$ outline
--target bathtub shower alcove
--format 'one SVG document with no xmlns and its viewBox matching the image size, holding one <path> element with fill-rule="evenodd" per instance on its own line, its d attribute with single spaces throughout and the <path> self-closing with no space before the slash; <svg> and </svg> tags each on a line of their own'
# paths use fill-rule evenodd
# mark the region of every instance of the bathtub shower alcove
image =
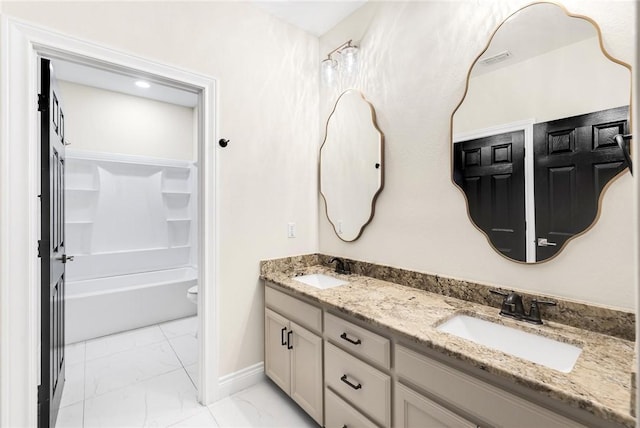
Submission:
<svg viewBox="0 0 640 428">
<path fill-rule="evenodd" d="M 195 167 L 193 162 L 124 155 L 67 150 L 65 194 L 65 237 L 68 253 L 74 256 L 74 261 L 66 265 L 67 284 L 66 303 L 66 343 L 72 343 L 188 316 L 195 315 L 197 307 L 187 300 L 187 289 L 197 284 L 195 212 L 196 203 L 195 180 Z"/>
</svg>

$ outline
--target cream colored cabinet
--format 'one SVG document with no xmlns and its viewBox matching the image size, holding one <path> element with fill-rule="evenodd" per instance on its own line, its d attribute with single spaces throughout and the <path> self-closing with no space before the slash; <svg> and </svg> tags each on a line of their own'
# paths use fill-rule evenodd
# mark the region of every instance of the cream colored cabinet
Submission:
<svg viewBox="0 0 640 428">
<path fill-rule="evenodd" d="M 395 349 L 396 372 L 399 380 L 410 382 L 452 408 L 458 409 L 482 425 L 527 428 L 557 428 L 584 427 L 576 422 L 487 383 L 433 359 L 402 346 L 397 345 Z M 437 411 L 430 414 L 435 417 Z M 396 408 L 400 404 L 396 401 Z"/>
<path fill-rule="evenodd" d="M 324 312 L 324 328 L 322 309 L 268 286 L 265 291 L 265 373 L 320 425 L 327 428 L 380 427 L 414 428 L 431 427 L 472 428 L 478 426 L 533 428 L 556 428 L 585 427 L 576 422 L 524 398 L 522 391 L 517 395 L 455 368 L 455 362 L 445 364 L 449 359 L 444 355 L 436 358 L 427 356 L 431 351 L 418 352 L 398 344 L 399 337 L 384 338 L 374 327 L 370 330 L 329 312 Z"/>
<path fill-rule="evenodd" d="M 321 425 L 323 424 L 323 390 L 322 367 L 322 338 L 312 333 L 291 321 L 290 329 L 292 342 L 291 347 L 291 390 L 290 395 L 303 409 Z"/>
<path fill-rule="evenodd" d="M 265 309 L 265 374 L 284 391 L 290 395 L 291 389 L 290 383 L 291 375 L 291 353 L 287 346 L 287 335 L 289 331 L 290 323 L 287 319 L 269 309 Z"/>
<path fill-rule="evenodd" d="M 394 427 L 399 428 L 422 428 L 426 427 L 441 428 L 475 428 L 478 426 L 410 389 L 400 383 L 396 383 L 395 388 Z"/>
<path fill-rule="evenodd" d="M 319 309 L 295 299 L 292 305 L 287 305 L 292 298 L 271 288 L 266 301 L 270 308 L 265 308 L 265 373 L 270 378 L 319 424 L 323 426 L 323 415 L 322 338 L 300 324 L 306 321 L 307 325 L 315 326 L 316 315 L 315 311 Z M 298 322 L 294 321 L 283 315 L 292 315 Z"/>
<path fill-rule="evenodd" d="M 366 428 L 378 428 L 378 426 L 372 422 L 363 414 L 348 404 L 330 389 L 326 387 L 325 392 L 325 428 L 340 428 L 349 427 Z"/>
<path fill-rule="evenodd" d="M 325 382 L 327 386 L 356 407 L 361 409 L 363 413 L 379 424 L 386 427 L 390 427 L 391 381 L 390 376 L 351 355 L 330 343 L 325 342 Z"/>
</svg>

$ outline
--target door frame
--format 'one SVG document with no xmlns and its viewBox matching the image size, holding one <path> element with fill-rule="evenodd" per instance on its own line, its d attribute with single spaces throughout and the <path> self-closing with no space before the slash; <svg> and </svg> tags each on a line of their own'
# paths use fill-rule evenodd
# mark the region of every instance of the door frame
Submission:
<svg viewBox="0 0 640 428">
<path fill-rule="evenodd" d="M 532 118 L 461 133 L 457 133 L 453 135 L 453 144 L 460 142 L 516 131 L 524 130 L 524 148 L 525 156 L 524 163 L 525 185 L 525 212 L 526 230 L 525 235 L 526 249 L 526 263 L 536 262 L 535 202 L 534 191 L 533 133 L 533 126 L 536 120 Z"/>
<path fill-rule="evenodd" d="M 40 382 L 40 358 L 39 313 L 40 309 L 39 268 L 40 261 L 37 256 L 37 242 L 39 235 L 39 140 L 37 102 L 37 61 L 40 56 L 63 59 L 117 71 L 134 70 L 159 82 L 165 82 L 199 91 L 197 140 L 198 166 L 198 228 L 201 238 L 198 246 L 199 320 L 199 377 L 198 400 L 206 405 L 219 398 L 218 369 L 219 354 L 218 333 L 218 267 L 219 254 L 217 241 L 219 212 L 217 200 L 219 179 L 215 146 L 218 118 L 217 79 L 112 49 L 99 44 L 64 35 L 6 16 L 1 16 L 0 25 L 0 255 L 0 378 L 0 426 L 35 426 L 37 422 L 37 387 Z"/>
</svg>

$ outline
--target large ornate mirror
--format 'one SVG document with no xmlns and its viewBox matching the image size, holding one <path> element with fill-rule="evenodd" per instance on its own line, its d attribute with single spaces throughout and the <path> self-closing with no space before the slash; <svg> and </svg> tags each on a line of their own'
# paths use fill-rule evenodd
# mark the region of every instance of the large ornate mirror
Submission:
<svg viewBox="0 0 640 428">
<path fill-rule="evenodd" d="M 327 216 L 339 238 L 347 242 L 356 240 L 373 217 L 376 198 L 382 189 L 384 181 L 384 136 L 377 126 L 374 108 L 359 91 L 351 89 L 342 93 L 336 102 L 335 106 L 327 121 L 325 138 L 320 150 L 320 192 L 324 199 Z"/>
<path fill-rule="evenodd" d="M 497 28 L 485 50 L 472 65 L 468 77 L 466 94 L 452 115 L 452 153 L 453 181 L 465 193 L 470 220 L 486 235 L 493 248 L 511 260 L 533 263 L 545 261 L 555 256 L 570 239 L 585 232 L 593 225 L 599 214 L 601 196 L 612 180 L 626 172 L 627 162 L 624 155 L 629 143 L 630 67 L 608 55 L 602 46 L 600 31 L 591 19 L 571 15 L 560 6 L 550 3 L 537 3 L 523 8 L 512 15 Z M 620 143 L 624 135 L 627 143 Z"/>
</svg>

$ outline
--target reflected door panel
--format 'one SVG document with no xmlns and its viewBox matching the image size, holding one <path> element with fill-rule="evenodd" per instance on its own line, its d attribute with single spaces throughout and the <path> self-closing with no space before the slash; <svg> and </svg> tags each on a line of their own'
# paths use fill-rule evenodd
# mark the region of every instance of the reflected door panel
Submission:
<svg viewBox="0 0 640 428">
<path fill-rule="evenodd" d="M 537 247 L 536 261 L 543 261 L 553 256 L 570 237 L 588 228 L 594 221 L 597 215 L 600 196 L 606 184 L 626 167 L 623 154 L 613 138 L 617 134 L 626 134 L 628 130 L 628 106 L 546 122 L 534 125 L 534 140 L 536 231 L 538 238 L 547 239 L 549 244 Z"/>
<path fill-rule="evenodd" d="M 518 131 L 458 143 L 454 144 L 454 169 L 456 173 L 455 181 L 464 191 L 467 197 L 470 216 L 476 225 L 486 232 L 495 248 L 508 257 L 518 260 L 525 260 L 525 208 L 524 181 L 524 131 Z"/>
</svg>

